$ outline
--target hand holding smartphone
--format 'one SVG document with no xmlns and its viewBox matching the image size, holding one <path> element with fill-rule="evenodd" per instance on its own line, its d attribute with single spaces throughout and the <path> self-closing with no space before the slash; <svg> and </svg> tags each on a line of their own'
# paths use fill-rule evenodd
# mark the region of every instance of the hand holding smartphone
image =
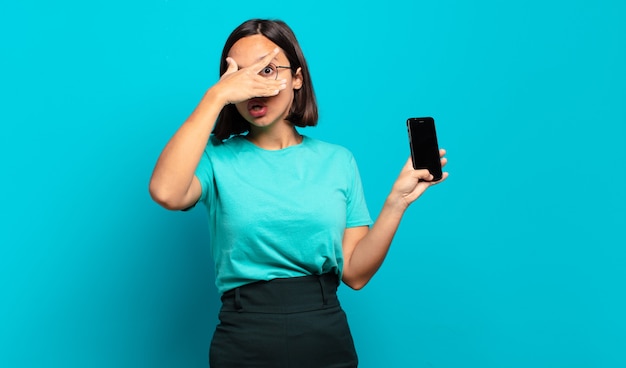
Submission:
<svg viewBox="0 0 626 368">
<path fill-rule="evenodd" d="M 431 117 L 420 117 L 416 118 L 408 118 L 407 123 L 411 154 L 414 169 L 428 169 L 433 176 L 433 181 L 441 180 L 443 175 L 434 119 Z"/>
</svg>

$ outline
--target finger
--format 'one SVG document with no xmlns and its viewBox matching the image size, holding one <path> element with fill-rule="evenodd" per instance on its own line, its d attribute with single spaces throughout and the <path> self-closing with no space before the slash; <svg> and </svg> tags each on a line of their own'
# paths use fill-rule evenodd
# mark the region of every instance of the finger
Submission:
<svg viewBox="0 0 626 368">
<path fill-rule="evenodd" d="M 414 170 L 414 171 L 413 175 L 415 179 L 431 182 L 434 178 L 434 176 L 426 169 L 420 169 L 418 170 Z"/>
<path fill-rule="evenodd" d="M 236 62 L 233 58 L 229 57 L 227 57 L 226 60 L 228 67 L 224 74 L 224 75 L 231 74 L 237 71 L 238 70 L 238 66 Z"/>
<path fill-rule="evenodd" d="M 440 149 L 439 151 L 440 157 L 441 157 L 445 156 L 446 152 L 446 150 L 444 149 Z"/>
<path fill-rule="evenodd" d="M 280 91 L 286 88 L 286 84 L 284 80 L 275 80 L 277 81 L 272 80 L 270 81 L 265 79 L 261 79 L 258 86 L 253 90 L 257 95 L 254 97 L 265 97 L 274 96 L 280 93 Z"/>
<path fill-rule="evenodd" d="M 280 48 L 277 47 L 269 53 L 263 56 L 260 60 L 253 64 L 248 68 L 252 68 L 255 73 L 258 73 L 269 64 L 280 51 Z"/>
<path fill-rule="evenodd" d="M 441 158 L 441 166 L 444 167 L 447 163 L 448 162 L 447 158 L 443 157 L 445 158 Z"/>
<path fill-rule="evenodd" d="M 402 170 L 413 170 L 413 165 L 412 158 L 409 156 L 405 164 L 404 165 Z"/>
<path fill-rule="evenodd" d="M 449 173 L 447 172 L 443 172 L 442 177 L 441 179 L 436 181 L 430 182 L 431 185 L 435 185 L 440 183 L 447 179 L 449 175 Z"/>
</svg>

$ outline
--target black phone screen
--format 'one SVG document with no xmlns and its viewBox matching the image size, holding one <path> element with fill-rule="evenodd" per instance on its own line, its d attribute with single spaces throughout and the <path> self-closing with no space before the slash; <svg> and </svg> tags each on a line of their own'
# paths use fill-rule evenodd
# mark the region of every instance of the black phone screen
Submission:
<svg viewBox="0 0 626 368">
<path fill-rule="evenodd" d="M 422 118 L 408 118 L 407 125 L 409 135 L 411 154 L 414 169 L 428 169 L 430 173 L 434 176 L 434 181 L 442 179 L 442 171 L 434 119 L 430 117 L 424 117 Z"/>
</svg>

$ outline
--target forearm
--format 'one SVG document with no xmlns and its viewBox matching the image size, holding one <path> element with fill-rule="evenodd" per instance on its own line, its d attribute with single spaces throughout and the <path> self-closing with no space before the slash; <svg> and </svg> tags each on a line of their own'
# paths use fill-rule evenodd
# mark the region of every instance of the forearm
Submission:
<svg viewBox="0 0 626 368">
<path fill-rule="evenodd" d="M 381 266 L 387 254 L 394 236 L 398 228 L 404 213 L 407 207 L 406 203 L 390 194 L 386 200 L 376 221 L 365 235 L 356 244 L 352 252 L 349 256 L 348 263 L 344 268 L 344 281 L 353 288 L 358 289 L 362 288 L 373 276 Z"/>
<path fill-rule="evenodd" d="M 419 198 L 428 188 L 442 182 L 448 177 L 448 173 L 444 172 L 441 180 L 432 182 L 433 176 L 426 169 L 413 170 L 411 158 L 408 158 L 389 195 L 376 221 L 370 230 L 365 232 L 347 229 L 344 235 L 344 270 L 343 279 L 346 284 L 355 289 L 360 289 L 367 283 L 383 263 L 397 229 L 405 212 L 409 205 Z M 448 160 L 443 157 L 446 150 L 440 150 L 441 162 L 444 167 Z"/>
<path fill-rule="evenodd" d="M 176 132 L 164 148 L 155 166 L 150 183 L 150 193 L 155 200 L 166 207 L 176 207 L 184 201 L 193 179 L 196 168 L 204 151 L 217 117 L 224 105 L 213 91 L 209 90 L 187 120 Z"/>
</svg>

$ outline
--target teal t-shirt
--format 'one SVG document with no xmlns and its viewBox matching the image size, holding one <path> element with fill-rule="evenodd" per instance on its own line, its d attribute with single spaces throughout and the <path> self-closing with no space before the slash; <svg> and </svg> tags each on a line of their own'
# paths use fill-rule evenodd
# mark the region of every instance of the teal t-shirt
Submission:
<svg viewBox="0 0 626 368">
<path fill-rule="evenodd" d="M 343 147 L 304 136 L 302 143 L 279 150 L 264 150 L 241 136 L 235 136 L 223 142 L 211 137 L 195 173 L 202 186 L 201 201 L 205 204 L 208 212 L 212 254 L 215 263 L 216 285 L 220 293 L 256 281 L 334 272 L 340 275 L 343 267 L 342 240 L 345 228 L 372 224 L 365 200 L 357 165 L 352 154 Z"/>
</svg>

